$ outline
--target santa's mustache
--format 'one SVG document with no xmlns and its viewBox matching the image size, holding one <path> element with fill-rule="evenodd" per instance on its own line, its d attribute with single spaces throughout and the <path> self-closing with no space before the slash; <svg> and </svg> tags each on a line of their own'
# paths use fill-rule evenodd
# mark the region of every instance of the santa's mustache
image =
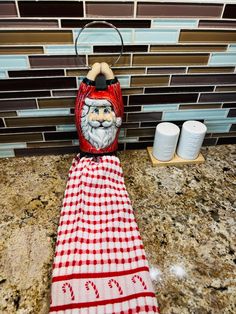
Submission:
<svg viewBox="0 0 236 314">
<path fill-rule="evenodd" d="M 91 120 L 87 122 L 94 128 L 102 127 L 107 128 L 111 127 L 111 126 L 113 123 L 113 121 L 108 121 L 107 120 L 105 121 L 100 122 L 102 121 L 96 121 L 98 120 L 92 121 Z"/>
</svg>

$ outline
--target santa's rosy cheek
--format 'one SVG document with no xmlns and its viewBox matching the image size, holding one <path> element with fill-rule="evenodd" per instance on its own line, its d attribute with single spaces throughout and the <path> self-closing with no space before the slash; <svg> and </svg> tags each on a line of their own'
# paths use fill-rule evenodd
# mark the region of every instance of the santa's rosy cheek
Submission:
<svg viewBox="0 0 236 314">
<path fill-rule="evenodd" d="M 97 120 L 97 115 L 93 113 L 90 113 L 88 116 L 88 120 L 93 121 L 93 120 Z"/>
</svg>

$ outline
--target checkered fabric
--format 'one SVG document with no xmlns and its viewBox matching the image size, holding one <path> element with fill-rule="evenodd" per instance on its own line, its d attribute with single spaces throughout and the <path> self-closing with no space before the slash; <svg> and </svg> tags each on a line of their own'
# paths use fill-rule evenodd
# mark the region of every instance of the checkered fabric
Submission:
<svg viewBox="0 0 236 314">
<path fill-rule="evenodd" d="M 144 249 L 134 216 L 131 204 L 124 182 L 122 170 L 119 159 L 115 156 L 101 156 L 98 161 L 87 157 L 80 158 L 79 154 L 73 161 L 70 171 L 61 212 L 53 269 L 51 293 L 50 313 L 111 314 L 158 313 L 158 308 L 149 273 L 148 264 L 145 255 Z"/>
</svg>

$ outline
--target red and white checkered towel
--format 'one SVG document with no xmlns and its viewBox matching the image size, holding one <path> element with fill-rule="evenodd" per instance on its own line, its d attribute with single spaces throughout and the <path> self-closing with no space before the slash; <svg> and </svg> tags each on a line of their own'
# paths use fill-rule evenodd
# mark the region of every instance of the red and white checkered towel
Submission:
<svg viewBox="0 0 236 314">
<path fill-rule="evenodd" d="M 148 264 L 145 255 L 144 249 L 134 216 L 131 204 L 124 182 L 122 170 L 119 159 L 115 156 L 101 156 L 97 162 L 92 158 L 84 157 L 80 159 L 79 154 L 73 161 L 70 171 L 61 213 L 53 269 L 51 293 L 50 313 L 105 314 L 158 313 L 158 308 L 149 273 Z"/>
</svg>

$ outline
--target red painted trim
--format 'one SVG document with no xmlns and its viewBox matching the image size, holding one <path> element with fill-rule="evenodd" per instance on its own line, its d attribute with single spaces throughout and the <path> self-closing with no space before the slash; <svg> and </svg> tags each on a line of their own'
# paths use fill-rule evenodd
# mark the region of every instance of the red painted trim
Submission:
<svg viewBox="0 0 236 314">
<path fill-rule="evenodd" d="M 152 292 L 142 292 L 144 293 L 140 293 L 129 295 L 125 297 L 113 299 L 97 301 L 93 302 L 89 302 L 77 303 L 67 304 L 59 306 L 54 306 L 50 307 L 50 312 L 56 311 L 60 311 L 70 309 L 77 309 L 82 308 L 109 304 L 113 304 L 127 301 L 132 299 L 136 299 L 140 297 L 155 297 L 155 294 Z"/>
<path fill-rule="evenodd" d="M 114 277 L 120 276 L 127 275 L 140 272 L 142 271 L 146 271 L 149 272 L 149 271 L 148 267 L 139 267 L 141 268 L 132 269 L 124 271 L 117 272 L 113 272 L 95 273 L 81 273 L 66 275 L 53 277 L 52 280 L 52 282 L 56 282 L 61 281 L 75 279 L 84 278 L 82 279 L 93 278 L 102 278 L 111 277 L 116 276 Z"/>
</svg>

